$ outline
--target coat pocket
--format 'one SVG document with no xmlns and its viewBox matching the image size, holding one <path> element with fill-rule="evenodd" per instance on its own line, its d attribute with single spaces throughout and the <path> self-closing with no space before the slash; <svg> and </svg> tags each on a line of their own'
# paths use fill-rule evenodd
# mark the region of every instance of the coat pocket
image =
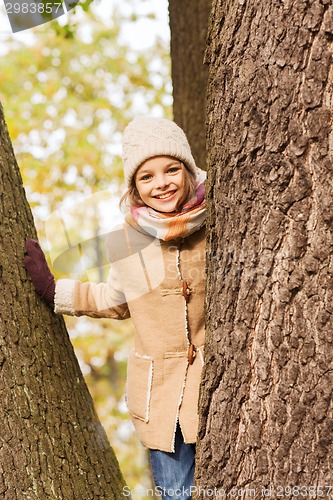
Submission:
<svg viewBox="0 0 333 500">
<path fill-rule="evenodd" d="M 145 355 L 140 355 L 136 352 L 132 352 L 129 357 L 127 372 L 127 406 L 132 416 L 147 423 L 149 419 L 150 402 L 152 385 L 153 369 L 153 358 Z"/>
</svg>

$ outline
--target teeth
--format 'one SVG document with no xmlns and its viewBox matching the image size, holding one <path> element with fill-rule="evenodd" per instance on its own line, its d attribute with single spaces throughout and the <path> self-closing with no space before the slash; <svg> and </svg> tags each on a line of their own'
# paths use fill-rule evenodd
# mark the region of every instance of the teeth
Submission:
<svg viewBox="0 0 333 500">
<path fill-rule="evenodd" d="M 166 193 L 165 195 L 155 196 L 159 199 L 164 199 L 168 197 L 173 193 L 171 192 Z"/>
</svg>

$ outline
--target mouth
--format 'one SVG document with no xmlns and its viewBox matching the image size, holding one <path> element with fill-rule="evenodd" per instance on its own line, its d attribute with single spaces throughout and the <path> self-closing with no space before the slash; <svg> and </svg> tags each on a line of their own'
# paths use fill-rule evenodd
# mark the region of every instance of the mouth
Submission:
<svg viewBox="0 0 333 500">
<path fill-rule="evenodd" d="M 172 198 L 176 192 L 176 190 L 171 190 L 173 191 L 169 191 L 160 195 L 158 195 L 154 196 L 155 199 L 162 200 L 167 200 Z"/>
</svg>

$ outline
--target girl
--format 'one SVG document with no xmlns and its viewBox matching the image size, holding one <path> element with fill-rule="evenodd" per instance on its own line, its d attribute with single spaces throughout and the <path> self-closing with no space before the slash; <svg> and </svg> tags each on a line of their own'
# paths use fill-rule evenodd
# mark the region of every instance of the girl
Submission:
<svg viewBox="0 0 333 500">
<path fill-rule="evenodd" d="M 203 363 L 205 268 L 205 227 L 204 172 L 196 167 L 186 136 L 174 122 L 162 118 L 142 117 L 131 122 L 125 130 L 123 137 L 124 174 L 128 189 L 121 201 L 130 205 L 122 230 L 122 239 L 127 245 L 118 245 L 110 240 L 108 252 L 112 264 L 107 283 L 94 284 L 65 279 L 55 281 L 47 266 L 44 255 L 36 240 L 27 240 L 25 264 L 37 291 L 45 300 L 53 304 L 56 313 L 120 319 L 132 318 L 136 330 L 135 345 L 128 362 L 127 401 L 130 413 L 142 443 L 149 448 L 153 475 L 158 490 L 165 499 L 190 499 L 193 482 L 195 447 L 198 422 L 197 405 L 201 371 Z"/>
</svg>

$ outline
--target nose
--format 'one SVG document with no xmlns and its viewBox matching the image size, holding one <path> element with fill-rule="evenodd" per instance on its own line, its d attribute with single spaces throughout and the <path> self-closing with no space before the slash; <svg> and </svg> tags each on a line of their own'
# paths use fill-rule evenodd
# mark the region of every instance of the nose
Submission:
<svg viewBox="0 0 333 500">
<path fill-rule="evenodd" d="M 155 187 L 158 189 L 164 189 L 169 183 L 169 182 L 166 176 L 162 174 L 161 174 L 156 177 L 156 182 Z"/>
</svg>

